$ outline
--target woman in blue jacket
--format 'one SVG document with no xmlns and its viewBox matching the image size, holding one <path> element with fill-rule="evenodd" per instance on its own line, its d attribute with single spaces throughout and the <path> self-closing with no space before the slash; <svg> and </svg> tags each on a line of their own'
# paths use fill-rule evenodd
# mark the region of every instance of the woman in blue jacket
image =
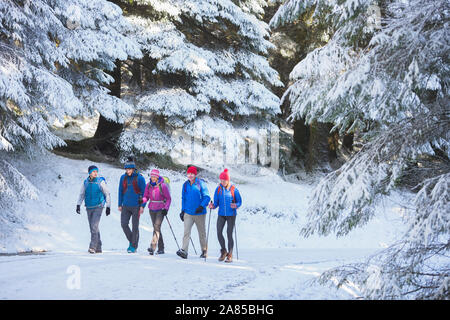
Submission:
<svg viewBox="0 0 450 320">
<path fill-rule="evenodd" d="M 210 203 L 209 208 L 214 209 L 219 207 L 217 223 L 217 232 L 218 238 L 221 248 L 221 254 L 218 261 L 232 262 L 232 253 L 234 245 L 233 237 L 232 235 L 236 220 L 237 210 L 242 204 L 242 199 L 240 194 L 236 187 L 230 183 L 230 178 L 227 168 L 219 175 L 220 181 L 220 185 L 216 188 L 214 196 L 214 203 Z M 222 233 L 225 225 L 226 222 L 227 224 L 228 251 L 226 250 L 224 237 Z"/>
</svg>

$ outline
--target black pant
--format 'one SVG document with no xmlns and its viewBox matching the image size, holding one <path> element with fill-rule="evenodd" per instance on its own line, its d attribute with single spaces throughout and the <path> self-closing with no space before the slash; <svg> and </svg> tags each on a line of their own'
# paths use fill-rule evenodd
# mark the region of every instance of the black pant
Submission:
<svg viewBox="0 0 450 320">
<path fill-rule="evenodd" d="M 150 215 L 154 230 L 153 233 L 152 241 L 150 247 L 154 250 L 156 250 L 156 245 L 158 245 L 158 250 L 163 252 L 164 248 L 164 244 L 163 237 L 161 231 L 161 225 L 164 219 L 164 215 L 161 210 L 157 211 L 150 211 Z"/>
<path fill-rule="evenodd" d="M 236 216 L 223 216 L 219 215 L 217 221 L 217 232 L 218 238 L 221 248 L 221 249 L 226 250 L 225 245 L 225 241 L 224 237 L 222 233 L 225 225 L 225 221 L 227 224 L 227 228 L 228 248 L 228 252 L 232 252 L 233 250 L 234 244 L 233 237 L 232 235 L 235 224 L 236 218 Z"/>
<path fill-rule="evenodd" d="M 137 249 L 139 240 L 139 211 L 140 207 L 129 207 L 123 206 L 121 214 L 121 225 L 127 239 L 135 249 Z M 132 221 L 132 230 L 130 230 L 129 223 L 130 217 Z"/>
</svg>

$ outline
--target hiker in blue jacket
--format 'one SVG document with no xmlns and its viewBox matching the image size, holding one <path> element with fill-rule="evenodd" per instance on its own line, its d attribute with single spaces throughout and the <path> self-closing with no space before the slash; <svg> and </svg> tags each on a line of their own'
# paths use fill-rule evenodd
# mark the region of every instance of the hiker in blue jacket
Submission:
<svg viewBox="0 0 450 320">
<path fill-rule="evenodd" d="M 206 185 L 206 182 L 198 178 L 197 177 L 197 169 L 192 166 L 187 169 L 187 176 L 188 180 L 183 184 L 182 191 L 182 211 L 179 216 L 184 223 L 184 229 L 183 244 L 181 249 L 177 251 L 177 255 L 185 259 L 187 258 L 190 238 L 192 226 L 195 224 L 199 235 L 200 244 L 202 251 L 201 258 L 205 258 L 207 253 L 206 234 L 206 215 L 207 211 L 206 208 L 210 200 L 209 192 Z"/>
<path fill-rule="evenodd" d="M 126 252 L 135 253 L 138 247 L 139 235 L 139 219 L 145 208 L 145 204 L 143 201 L 143 196 L 146 185 L 145 178 L 137 172 L 135 164 L 131 158 L 129 158 L 124 167 L 125 167 L 126 173 L 121 176 L 119 184 L 118 197 L 119 198 L 118 209 L 121 213 L 121 226 L 129 242 L 129 246 Z M 132 230 L 130 230 L 129 223 L 131 217 L 132 223 Z"/>
<path fill-rule="evenodd" d="M 103 209 L 106 203 L 106 215 L 110 215 L 110 208 L 111 204 L 110 197 L 110 193 L 108 189 L 104 177 L 98 177 L 98 168 L 93 165 L 88 168 L 88 177 L 84 181 L 80 191 L 76 208 L 76 212 L 80 215 L 80 206 L 84 200 L 91 233 L 91 239 L 88 252 L 93 254 L 102 252 L 102 244 L 99 229 L 99 224 Z"/>
<path fill-rule="evenodd" d="M 238 190 L 235 185 L 230 183 L 230 178 L 227 168 L 219 175 L 220 183 L 216 189 L 214 195 L 214 203 L 210 203 L 209 208 L 212 209 L 219 208 L 217 223 L 217 234 L 221 249 L 219 261 L 232 262 L 232 254 L 234 245 L 233 236 L 232 236 L 237 214 L 237 209 L 242 205 L 242 199 Z M 226 249 L 225 244 L 225 240 L 222 233 L 226 222 L 227 224 L 228 252 Z"/>
</svg>

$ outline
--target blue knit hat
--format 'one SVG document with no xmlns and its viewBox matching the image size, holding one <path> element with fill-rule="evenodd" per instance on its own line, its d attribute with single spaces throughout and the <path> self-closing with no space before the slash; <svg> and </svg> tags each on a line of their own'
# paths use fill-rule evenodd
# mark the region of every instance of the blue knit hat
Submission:
<svg viewBox="0 0 450 320">
<path fill-rule="evenodd" d="M 93 165 L 91 165 L 90 167 L 89 165 L 88 172 L 90 175 L 92 171 L 97 171 L 99 170 L 97 166 Z"/>
<path fill-rule="evenodd" d="M 124 166 L 125 169 L 132 169 L 136 168 L 135 164 L 132 158 L 130 156 Z"/>
</svg>

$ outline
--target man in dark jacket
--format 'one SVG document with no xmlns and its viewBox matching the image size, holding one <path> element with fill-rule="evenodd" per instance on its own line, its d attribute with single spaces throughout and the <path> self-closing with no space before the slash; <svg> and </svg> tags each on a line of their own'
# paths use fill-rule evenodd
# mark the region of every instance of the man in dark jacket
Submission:
<svg viewBox="0 0 450 320">
<path fill-rule="evenodd" d="M 129 242 L 129 246 L 127 250 L 130 253 L 135 253 L 138 246 L 139 238 L 139 219 L 144 209 L 145 205 L 143 202 L 143 196 L 146 185 L 145 178 L 137 172 L 135 164 L 131 158 L 125 164 L 126 173 L 120 177 L 118 196 L 119 198 L 118 209 L 121 213 L 121 225 L 126 237 Z M 131 217 L 132 221 L 132 228 L 130 231 L 129 223 Z"/>
</svg>

